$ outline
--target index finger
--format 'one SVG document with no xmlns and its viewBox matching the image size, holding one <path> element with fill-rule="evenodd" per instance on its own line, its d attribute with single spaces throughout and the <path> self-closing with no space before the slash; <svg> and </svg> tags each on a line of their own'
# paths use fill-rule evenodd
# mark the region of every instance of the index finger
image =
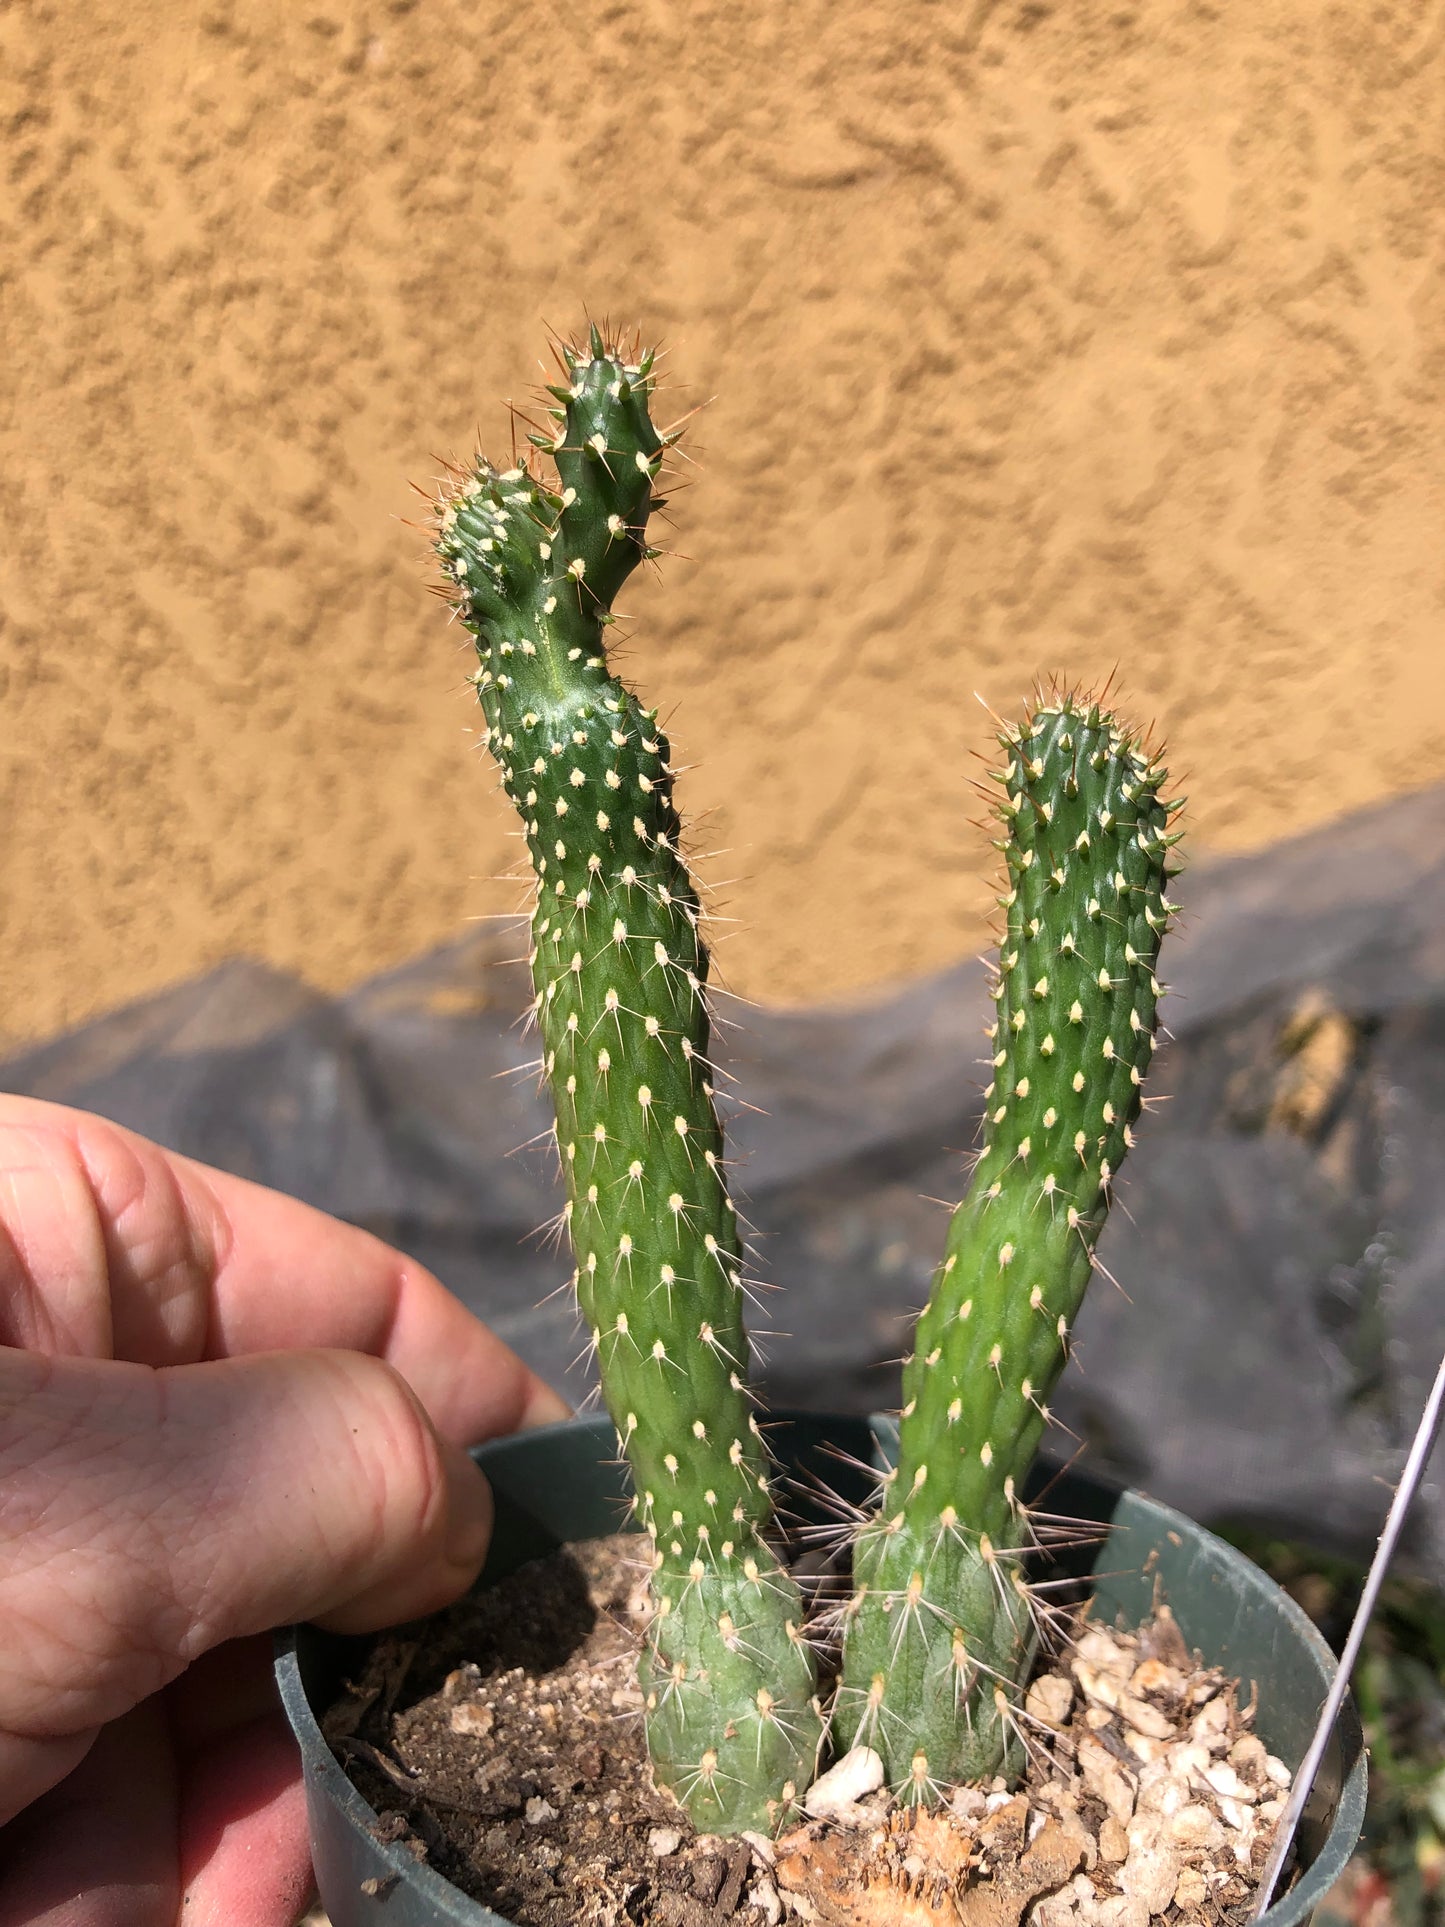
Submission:
<svg viewBox="0 0 1445 1927">
<path fill-rule="evenodd" d="M 567 1406 L 424 1268 L 369 1234 L 276 1192 L 178 1156 L 104 1119 L 36 1100 L 0 1096 L 0 1342 L 35 1350 L 174 1365 L 275 1350 L 339 1347 L 386 1359 L 412 1385 L 443 1435 L 461 1444 L 566 1416 Z"/>
</svg>

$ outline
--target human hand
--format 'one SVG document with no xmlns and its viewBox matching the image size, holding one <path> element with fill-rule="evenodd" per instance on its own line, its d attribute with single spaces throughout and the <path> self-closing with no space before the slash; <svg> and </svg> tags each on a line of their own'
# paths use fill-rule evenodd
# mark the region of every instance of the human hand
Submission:
<svg viewBox="0 0 1445 1927">
<path fill-rule="evenodd" d="M 268 1628 L 297 1619 L 359 1632 L 434 1610 L 460 1594 L 479 1569 L 491 1525 L 491 1498 L 464 1445 L 567 1415 L 564 1404 L 425 1270 L 365 1234 L 285 1197 L 174 1155 L 92 1115 L 0 1095 L 0 1348 L 0 1422 L 0 1927 L 289 1927 L 310 1885 L 299 1761 L 271 1689 Z"/>
</svg>

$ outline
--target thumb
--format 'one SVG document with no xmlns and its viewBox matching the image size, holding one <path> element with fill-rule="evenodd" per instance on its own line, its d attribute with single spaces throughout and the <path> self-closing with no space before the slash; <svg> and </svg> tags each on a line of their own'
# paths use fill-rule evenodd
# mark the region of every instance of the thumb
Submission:
<svg viewBox="0 0 1445 1927">
<path fill-rule="evenodd" d="M 465 1453 L 439 1439 L 416 1395 L 389 1365 L 355 1352 L 280 1352 L 167 1368 L 0 1351 L 0 1623 L 8 1628 L 0 1655 L 0 1733 L 44 1740 L 79 1734 L 129 1710 L 211 1646 L 294 1619 L 319 1618 L 338 1631 L 360 1631 L 436 1609 L 462 1592 L 478 1571 L 491 1530 L 491 1494 Z"/>
</svg>

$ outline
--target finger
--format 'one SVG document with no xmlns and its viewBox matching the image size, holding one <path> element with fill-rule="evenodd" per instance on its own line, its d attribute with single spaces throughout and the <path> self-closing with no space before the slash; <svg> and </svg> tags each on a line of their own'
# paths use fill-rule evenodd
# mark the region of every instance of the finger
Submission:
<svg viewBox="0 0 1445 1927">
<path fill-rule="evenodd" d="M 277 1707 L 273 1634 L 269 1632 L 226 1642 L 194 1660 L 166 1693 L 168 1717 L 182 1771 L 189 1777 L 195 1764 L 223 1743 L 229 1733 L 249 1725 Z"/>
<path fill-rule="evenodd" d="M 76 1733 L 119 1716 L 212 1646 L 294 1619 L 320 1618 L 338 1630 L 358 1631 L 433 1611 L 459 1594 L 479 1570 L 491 1525 L 491 1494 L 466 1454 L 438 1438 L 414 1393 L 391 1368 L 358 1354 L 338 1352 L 271 1354 L 152 1372 L 143 1367 L 0 1353 L 0 1625 L 0 1730 L 41 1739 Z"/>
<path fill-rule="evenodd" d="M 292 1927 L 313 1885 L 305 1795 L 295 1743 L 282 1714 L 274 1711 L 227 1735 L 224 1745 L 195 1758 L 185 1772 L 178 1815 L 183 1927 Z"/>
<path fill-rule="evenodd" d="M 92 1727 L 58 1737 L 34 1736 L 0 1730 L 0 1827 L 68 1776 L 84 1760 L 100 1729 Z M 0 1914 L 0 1927 L 4 1927 L 4 1917 Z"/>
<path fill-rule="evenodd" d="M 292 1927 L 311 1888 L 311 1869 L 304 1787 L 295 1739 L 277 1702 L 270 1637 L 228 1642 L 196 1661 L 165 1695 L 180 1788 L 179 1838 L 183 1927 Z"/>
<path fill-rule="evenodd" d="M 183 1159 L 99 1118 L 31 1100 L 0 1096 L 0 1342 L 43 1351 L 116 1357 L 162 1366 L 261 1351 L 308 1347 L 357 1349 L 385 1358 L 413 1385 L 444 1435 L 462 1444 L 567 1416 L 565 1404 L 428 1272 L 369 1235 L 275 1192 Z"/>
<path fill-rule="evenodd" d="M 0 1857 L 0 1927 L 152 1927 L 177 1920 L 180 1891 L 177 1869 L 176 1784 L 172 1752 L 160 1703 L 153 1701 L 104 1729 L 79 1767 L 5 1829 Z"/>
<path fill-rule="evenodd" d="M 109 1356 L 113 1347 L 109 1294 L 98 1286 L 107 1275 L 106 1244 L 87 1173 L 79 1157 L 53 1131 L 7 1118 L 23 1100 L 0 1099 L 0 1342 L 61 1354 Z"/>
</svg>

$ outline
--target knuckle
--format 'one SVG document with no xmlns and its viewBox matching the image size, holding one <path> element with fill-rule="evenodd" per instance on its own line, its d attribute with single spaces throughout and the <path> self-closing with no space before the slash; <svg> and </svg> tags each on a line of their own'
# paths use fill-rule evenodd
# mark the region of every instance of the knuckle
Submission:
<svg viewBox="0 0 1445 1927">
<path fill-rule="evenodd" d="M 401 1544 L 415 1550 L 440 1536 L 447 1510 L 447 1478 L 434 1431 L 417 1395 L 395 1369 L 381 1360 L 347 1355 L 352 1378 L 348 1413 L 349 1437 L 365 1507 L 358 1516 L 366 1524 L 365 1556 L 370 1563 L 394 1555 Z"/>
</svg>

